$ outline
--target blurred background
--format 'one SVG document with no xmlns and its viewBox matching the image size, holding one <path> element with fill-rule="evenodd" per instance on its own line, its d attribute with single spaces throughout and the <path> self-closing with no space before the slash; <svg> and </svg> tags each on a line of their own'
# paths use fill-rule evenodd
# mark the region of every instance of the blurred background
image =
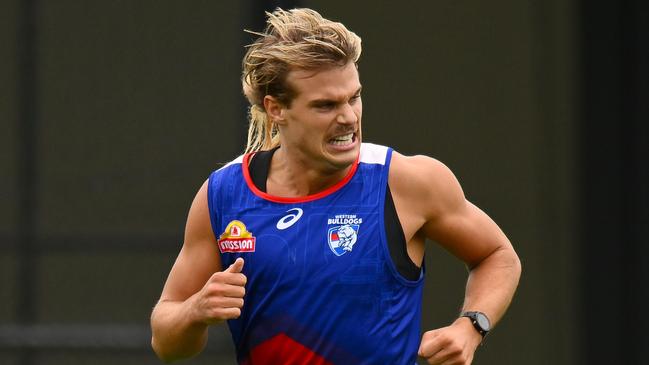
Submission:
<svg viewBox="0 0 649 365">
<path fill-rule="evenodd" d="M 649 346 L 648 292 L 649 222 L 649 3 L 631 0 L 603 3 L 575 0 L 467 2 L 431 1 L 369 2 L 333 0 L 273 1 L 73 1 L 3 0 L 0 4 L 0 334 L 0 365 L 96 364 L 158 364 L 150 348 L 149 315 L 180 247 L 186 214 L 195 192 L 213 169 L 242 153 L 246 130 L 246 107 L 239 81 L 243 45 L 253 40 L 242 29 L 262 30 L 264 9 L 310 7 L 344 24 L 364 39 L 359 71 L 364 85 L 364 140 L 392 146 L 404 154 L 427 154 L 444 162 L 457 174 L 468 198 L 489 213 L 507 233 L 521 257 L 524 270 L 519 290 L 507 315 L 479 349 L 474 364 L 649 364 L 644 352 Z M 423 329 L 432 329 L 452 322 L 461 304 L 467 271 L 461 263 L 432 243 L 426 255 L 427 275 Z M 233 349 L 225 327 L 215 327 L 206 351 L 186 364 L 234 364 Z"/>
</svg>

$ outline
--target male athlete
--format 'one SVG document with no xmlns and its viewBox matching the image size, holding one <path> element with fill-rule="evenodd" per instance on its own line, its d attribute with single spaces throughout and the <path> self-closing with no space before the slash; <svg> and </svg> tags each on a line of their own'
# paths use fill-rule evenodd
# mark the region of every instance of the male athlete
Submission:
<svg viewBox="0 0 649 365">
<path fill-rule="evenodd" d="M 268 16 L 267 28 L 249 48 L 243 63 L 243 89 L 251 105 L 247 153 L 214 172 L 199 190 L 189 211 L 184 244 L 164 286 L 162 295 L 152 314 L 152 346 L 161 359 L 168 361 L 194 356 L 205 346 L 208 326 L 228 321 L 239 364 L 415 364 L 418 355 L 431 364 L 471 364 L 477 345 L 503 315 L 512 298 L 520 276 L 520 262 L 508 239 L 486 214 L 466 200 L 454 174 L 440 162 L 424 156 L 406 157 L 387 147 L 362 142 L 362 100 L 357 64 L 361 51 L 361 39 L 339 23 L 331 22 L 309 9 L 277 10 Z M 462 312 L 449 326 L 420 333 L 424 246 L 426 239 L 433 239 L 467 264 L 470 270 Z"/>
</svg>

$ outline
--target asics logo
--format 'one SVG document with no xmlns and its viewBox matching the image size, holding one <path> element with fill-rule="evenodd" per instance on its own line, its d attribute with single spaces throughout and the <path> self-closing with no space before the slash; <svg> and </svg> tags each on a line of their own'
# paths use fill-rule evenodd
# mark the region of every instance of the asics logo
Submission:
<svg viewBox="0 0 649 365">
<path fill-rule="evenodd" d="M 300 219 L 304 211 L 300 208 L 293 208 L 289 210 L 288 209 L 287 213 L 292 213 L 283 217 L 278 221 L 276 226 L 278 230 L 282 230 L 286 229 L 290 227 Z"/>
</svg>

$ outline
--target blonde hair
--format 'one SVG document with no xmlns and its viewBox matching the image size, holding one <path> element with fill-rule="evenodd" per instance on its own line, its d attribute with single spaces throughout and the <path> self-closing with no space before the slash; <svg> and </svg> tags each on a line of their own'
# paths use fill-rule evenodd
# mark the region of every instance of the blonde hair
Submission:
<svg viewBox="0 0 649 365">
<path fill-rule="evenodd" d="M 243 91 L 251 106 L 249 110 L 249 126 L 246 153 L 271 149 L 280 145 L 277 125 L 268 116 L 263 105 L 264 96 L 270 95 L 289 108 L 295 93 L 286 81 L 287 74 L 294 69 L 314 70 L 337 66 L 343 66 L 351 62 L 357 63 L 361 53 L 361 39 L 342 24 L 325 19 L 316 11 L 309 9 L 294 9 L 287 11 L 278 8 L 271 13 L 266 12 L 267 18 L 267 25 L 263 33 L 250 32 L 260 37 L 249 46 L 242 63 L 243 68 L 242 79 Z"/>
</svg>

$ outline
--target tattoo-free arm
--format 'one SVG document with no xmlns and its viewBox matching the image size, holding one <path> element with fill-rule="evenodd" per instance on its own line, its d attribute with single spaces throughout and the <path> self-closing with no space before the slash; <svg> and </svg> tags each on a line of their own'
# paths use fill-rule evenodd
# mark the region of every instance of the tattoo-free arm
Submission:
<svg viewBox="0 0 649 365">
<path fill-rule="evenodd" d="M 154 308 L 151 316 L 152 338 L 151 342 L 154 350 L 160 359 L 169 362 L 179 359 L 190 357 L 202 351 L 206 343 L 208 323 L 201 317 L 196 309 L 196 303 L 200 292 L 213 274 L 221 269 L 220 259 L 209 217 L 207 201 L 207 181 L 197 193 L 189 212 L 185 231 L 184 244 L 173 266 L 165 284 L 159 301 Z"/>
<path fill-rule="evenodd" d="M 420 235 L 435 241 L 464 262 L 470 270 L 465 292 L 463 310 L 483 311 L 490 319 L 493 326 L 500 320 L 510 303 L 517 286 L 521 270 L 520 262 L 511 244 L 505 235 L 490 217 L 466 199 L 458 181 L 449 169 L 439 161 L 423 156 L 406 157 L 398 154 L 393 159 L 394 173 L 398 176 L 393 176 L 391 180 L 397 190 L 401 206 L 400 217 L 405 217 L 405 225 L 413 224 L 417 231 L 416 236 Z M 481 340 L 481 336 L 473 327 L 468 318 L 459 318 L 449 326 L 426 332 L 423 336 L 419 354 L 426 358 L 430 364 L 439 364 L 449 361 L 465 364 L 471 363 L 475 349 Z"/>
</svg>

